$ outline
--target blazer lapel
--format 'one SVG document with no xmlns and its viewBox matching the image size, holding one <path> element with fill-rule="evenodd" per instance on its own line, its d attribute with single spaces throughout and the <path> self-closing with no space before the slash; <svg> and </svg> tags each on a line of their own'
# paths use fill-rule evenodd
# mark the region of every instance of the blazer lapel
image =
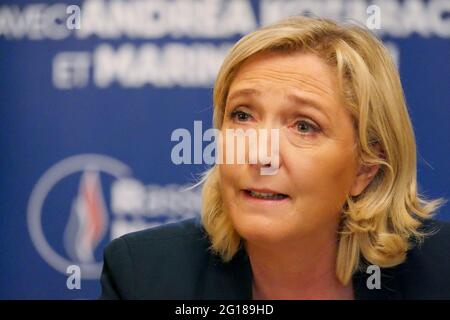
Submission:
<svg viewBox="0 0 450 320">
<path fill-rule="evenodd" d="M 224 263 L 218 256 L 211 254 L 211 258 L 209 259 L 207 269 L 204 273 L 205 278 L 202 282 L 203 286 L 200 290 L 199 297 L 203 299 L 248 300 L 252 300 L 252 274 L 250 264 L 248 258 L 244 250 L 239 250 L 230 262 Z"/>
</svg>

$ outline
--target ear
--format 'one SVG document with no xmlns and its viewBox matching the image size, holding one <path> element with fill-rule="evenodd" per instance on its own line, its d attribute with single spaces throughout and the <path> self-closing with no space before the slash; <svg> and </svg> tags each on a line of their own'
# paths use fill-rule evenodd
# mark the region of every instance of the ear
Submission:
<svg viewBox="0 0 450 320">
<path fill-rule="evenodd" d="M 350 196 L 357 196 L 362 193 L 365 189 L 370 183 L 376 175 L 379 169 L 379 165 L 372 165 L 360 164 L 359 168 L 352 186 L 350 190 Z M 377 142 L 374 147 L 380 157 L 384 158 L 384 153 L 380 145 Z"/>
<path fill-rule="evenodd" d="M 379 165 L 367 165 L 361 164 L 359 168 L 352 186 L 350 190 L 350 195 L 353 196 L 357 196 L 362 193 L 365 189 L 370 183 L 376 175 L 379 169 Z"/>
</svg>

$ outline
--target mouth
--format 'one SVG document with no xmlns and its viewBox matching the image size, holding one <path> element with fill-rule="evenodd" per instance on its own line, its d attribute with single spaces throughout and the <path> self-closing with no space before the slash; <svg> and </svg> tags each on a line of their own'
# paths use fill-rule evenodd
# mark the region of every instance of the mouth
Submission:
<svg viewBox="0 0 450 320">
<path fill-rule="evenodd" d="M 250 189 L 247 189 L 243 190 L 246 196 L 255 199 L 263 200 L 280 201 L 288 198 L 290 197 L 286 194 L 281 193 L 271 190 L 262 190 Z"/>
</svg>

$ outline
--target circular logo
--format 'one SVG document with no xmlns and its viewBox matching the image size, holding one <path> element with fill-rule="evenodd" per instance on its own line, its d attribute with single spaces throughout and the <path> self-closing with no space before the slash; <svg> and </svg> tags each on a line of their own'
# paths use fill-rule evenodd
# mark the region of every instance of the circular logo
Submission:
<svg viewBox="0 0 450 320">
<path fill-rule="evenodd" d="M 95 260 L 95 250 L 105 236 L 109 228 L 109 216 L 102 189 L 102 181 L 101 176 L 107 175 L 115 179 L 125 178 L 131 175 L 131 170 L 124 164 L 119 161 L 107 156 L 94 154 L 85 154 L 69 157 L 50 167 L 39 180 L 32 191 L 28 205 L 27 219 L 29 232 L 33 243 L 40 255 L 52 267 L 65 275 L 68 265 L 78 265 L 81 270 L 81 277 L 85 279 L 99 279 L 103 262 Z M 50 207 L 59 214 L 65 215 L 63 220 L 65 224 L 64 231 L 59 243 L 49 241 L 43 223 L 44 210 L 49 210 Z M 78 191 L 72 189 L 70 193 L 71 199 L 64 209 L 54 210 L 51 205 L 55 201 L 49 199 L 49 193 L 63 187 L 61 181 L 69 178 L 72 183 L 78 183 Z M 55 244 L 59 245 L 59 250 L 55 249 Z M 66 257 L 62 252 L 66 252 Z"/>
</svg>

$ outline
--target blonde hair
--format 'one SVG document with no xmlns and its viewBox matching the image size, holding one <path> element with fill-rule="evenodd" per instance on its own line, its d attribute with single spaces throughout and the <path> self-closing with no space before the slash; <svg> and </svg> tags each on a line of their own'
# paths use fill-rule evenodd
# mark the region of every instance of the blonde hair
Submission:
<svg viewBox="0 0 450 320">
<path fill-rule="evenodd" d="M 378 174 L 358 197 L 348 197 L 343 207 L 336 264 L 336 275 L 342 284 L 348 283 L 364 258 L 367 262 L 383 267 L 391 267 L 402 263 L 412 245 L 411 238 L 421 242 L 426 234 L 420 228 L 423 220 L 431 217 L 432 213 L 443 203 L 442 199 L 427 201 L 418 194 L 416 178 L 416 148 L 414 134 L 408 113 L 397 69 L 388 52 L 379 40 L 368 31 L 356 25 L 341 25 L 327 19 L 300 17 L 292 17 L 250 33 L 237 42 L 228 54 L 219 71 L 214 88 L 214 127 L 220 129 L 229 88 L 239 67 L 249 58 L 256 54 L 267 51 L 291 52 L 296 51 L 314 53 L 336 70 L 339 86 L 354 122 L 357 135 L 357 148 L 360 160 L 367 165 L 379 165 Z M 224 261 L 230 261 L 243 243 L 227 214 L 223 211 L 217 165 L 206 172 L 200 183 L 204 183 L 202 191 L 202 223 L 210 238 L 212 250 L 221 256 Z"/>
</svg>

